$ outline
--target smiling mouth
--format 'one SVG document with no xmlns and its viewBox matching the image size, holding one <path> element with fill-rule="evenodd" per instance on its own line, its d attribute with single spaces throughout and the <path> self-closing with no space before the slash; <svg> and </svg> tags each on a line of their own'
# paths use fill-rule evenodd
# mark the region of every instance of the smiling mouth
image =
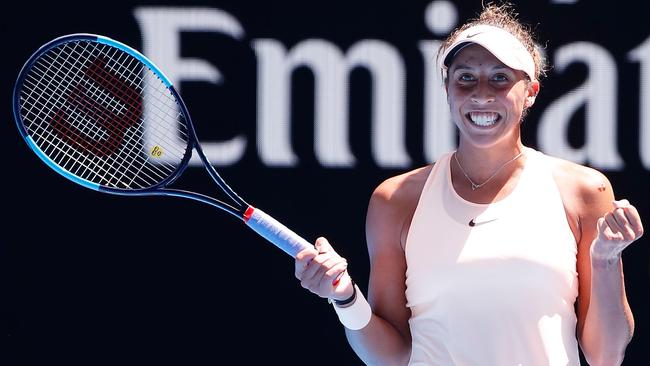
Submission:
<svg viewBox="0 0 650 366">
<path fill-rule="evenodd" d="M 470 112 L 466 114 L 467 119 L 471 121 L 475 125 L 482 127 L 488 127 L 493 125 L 499 121 L 501 117 L 498 113 L 494 112 Z"/>
</svg>

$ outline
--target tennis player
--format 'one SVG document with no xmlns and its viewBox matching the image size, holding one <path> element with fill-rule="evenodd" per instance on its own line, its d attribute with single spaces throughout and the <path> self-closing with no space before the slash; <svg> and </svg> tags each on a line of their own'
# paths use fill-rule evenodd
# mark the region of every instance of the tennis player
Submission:
<svg viewBox="0 0 650 366">
<path fill-rule="evenodd" d="M 371 268 L 368 287 L 368 302 L 347 273 L 347 263 L 324 238 L 318 238 L 315 249 L 300 252 L 295 263 L 295 273 L 304 288 L 332 301 L 352 348 L 365 363 L 376 365 L 579 365 L 579 346 L 590 365 L 619 365 L 633 333 L 634 320 L 625 295 L 621 252 L 644 233 L 638 211 L 626 200 L 616 200 L 608 178 L 594 169 L 549 156 L 521 144 L 521 122 L 538 94 L 545 64 L 527 27 L 519 22 L 510 5 L 487 5 L 478 17 L 453 32 L 441 47 L 439 58 L 452 118 L 460 134 L 458 149 L 443 156 L 434 164 L 391 178 L 380 184 L 372 195 L 367 214 L 367 242 Z"/>
</svg>

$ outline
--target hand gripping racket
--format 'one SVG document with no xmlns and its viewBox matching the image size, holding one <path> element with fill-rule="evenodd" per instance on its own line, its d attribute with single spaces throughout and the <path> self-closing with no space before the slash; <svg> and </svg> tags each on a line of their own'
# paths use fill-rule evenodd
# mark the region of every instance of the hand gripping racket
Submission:
<svg viewBox="0 0 650 366">
<path fill-rule="evenodd" d="M 187 198 L 215 206 L 241 219 L 252 229 L 291 256 L 312 245 L 266 213 L 249 205 L 228 186 L 209 162 L 200 146 L 186 106 L 168 78 L 145 56 L 128 46 L 106 37 L 89 34 L 72 34 L 55 39 L 39 48 L 24 65 L 15 84 L 13 98 L 13 110 L 18 129 L 30 148 L 52 169 L 75 183 L 97 191 L 122 195 L 161 195 Z M 206 195 L 168 187 L 183 173 L 194 150 L 197 154 L 209 175 L 233 202 L 228 203 Z"/>
</svg>

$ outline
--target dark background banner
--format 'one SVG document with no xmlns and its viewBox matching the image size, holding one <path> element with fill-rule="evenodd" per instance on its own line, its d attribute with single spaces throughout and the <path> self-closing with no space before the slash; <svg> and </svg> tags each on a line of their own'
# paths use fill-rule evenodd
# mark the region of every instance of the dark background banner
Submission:
<svg viewBox="0 0 650 366">
<path fill-rule="evenodd" d="M 42 44 L 62 34 L 85 32 L 105 35 L 131 45 L 155 60 L 179 87 L 212 160 L 225 178 L 246 200 L 276 217 L 309 240 L 325 235 L 350 262 L 350 271 L 365 292 L 369 267 L 364 238 L 365 209 L 374 187 L 388 177 L 430 163 L 444 150 L 454 149 L 455 133 L 449 121 L 435 68 L 434 50 L 449 30 L 477 13 L 481 1 L 363 1 L 230 1 L 158 2 L 144 1 L 15 3 L 1 24 L 4 42 L 2 150 L 7 166 L 2 181 L 5 205 L 3 266 L 7 287 L 5 294 L 8 348 L 3 364 L 129 365 L 138 364 L 214 365 L 235 359 L 240 364 L 264 363 L 290 365 L 360 364 L 327 302 L 304 291 L 293 276 L 293 260 L 231 217 L 210 207 L 175 198 L 108 196 L 78 187 L 48 169 L 28 149 L 15 128 L 10 105 L 12 85 L 24 61 Z M 534 24 L 552 66 L 537 101 L 522 128 L 525 145 L 599 169 L 612 181 L 617 198 L 629 198 L 647 221 L 650 211 L 647 188 L 650 166 L 650 38 L 643 1 L 544 1 L 517 3 L 521 19 Z M 636 320 L 636 335 L 628 348 L 625 365 L 646 365 L 650 352 L 649 242 L 645 237 L 624 252 L 627 292 Z M 213 184 L 200 168 L 190 168 L 178 184 L 212 192 Z"/>
</svg>

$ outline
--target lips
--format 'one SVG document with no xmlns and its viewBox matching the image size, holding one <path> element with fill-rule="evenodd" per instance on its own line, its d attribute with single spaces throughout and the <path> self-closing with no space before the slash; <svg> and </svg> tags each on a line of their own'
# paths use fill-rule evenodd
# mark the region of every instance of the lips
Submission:
<svg viewBox="0 0 650 366">
<path fill-rule="evenodd" d="M 466 113 L 466 117 L 475 125 L 482 127 L 488 127 L 493 125 L 500 120 L 501 117 L 498 113 L 494 112 L 476 111 Z"/>
</svg>

